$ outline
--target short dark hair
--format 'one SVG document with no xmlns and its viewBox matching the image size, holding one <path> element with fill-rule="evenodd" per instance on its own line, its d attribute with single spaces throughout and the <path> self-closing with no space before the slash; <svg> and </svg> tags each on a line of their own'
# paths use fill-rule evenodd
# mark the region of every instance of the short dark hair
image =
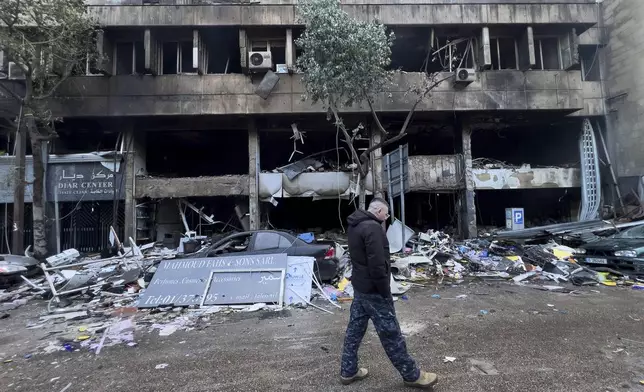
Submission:
<svg viewBox="0 0 644 392">
<path fill-rule="evenodd" d="M 390 207 L 388 203 L 382 198 L 378 197 L 375 197 L 370 201 L 369 206 L 370 208 L 372 205 L 377 203 L 383 205 L 387 207 L 387 209 L 390 209 Z"/>
</svg>

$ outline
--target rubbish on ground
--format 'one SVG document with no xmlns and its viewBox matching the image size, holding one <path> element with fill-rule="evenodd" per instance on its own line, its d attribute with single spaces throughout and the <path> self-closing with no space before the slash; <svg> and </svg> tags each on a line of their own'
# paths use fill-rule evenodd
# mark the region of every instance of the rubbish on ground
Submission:
<svg viewBox="0 0 644 392">
<path fill-rule="evenodd" d="M 71 382 L 69 383 L 62 389 L 61 390 L 60 392 L 64 392 L 68 390 L 71 386 L 72 384 Z"/>
<path fill-rule="evenodd" d="M 489 311 L 487 310 L 480 310 L 479 314 L 482 315 L 488 315 L 489 313 Z"/>
<path fill-rule="evenodd" d="M 451 363 L 455 361 L 457 359 L 454 357 L 450 357 L 446 356 L 445 358 L 444 356 L 443 362 L 446 363 L 450 362 Z"/>
<path fill-rule="evenodd" d="M 410 228 L 404 225 L 404 231 L 405 235 L 404 240 L 404 244 L 402 243 L 403 239 L 403 226 L 402 222 L 397 219 L 396 218 L 392 224 L 389 227 L 386 234 L 389 244 L 390 253 L 397 253 L 403 250 L 403 248 L 412 237 L 416 233 Z"/>
<path fill-rule="evenodd" d="M 490 362 L 480 360 L 470 359 L 469 361 L 472 366 L 471 370 L 484 375 L 497 375 L 499 374 L 492 363 Z"/>
<path fill-rule="evenodd" d="M 169 365 L 166 363 L 160 363 L 162 364 L 157 364 L 155 367 L 155 369 L 163 369 L 167 367 Z"/>
<path fill-rule="evenodd" d="M 404 282 L 400 283 L 395 281 L 395 280 L 392 275 L 390 279 L 390 283 L 391 293 L 394 295 L 401 295 L 407 292 L 411 287 Z"/>
<path fill-rule="evenodd" d="M 432 295 L 431 297 L 435 299 L 439 299 L 442 297 L 438 294 L 432 294 Z"/>
</svg>

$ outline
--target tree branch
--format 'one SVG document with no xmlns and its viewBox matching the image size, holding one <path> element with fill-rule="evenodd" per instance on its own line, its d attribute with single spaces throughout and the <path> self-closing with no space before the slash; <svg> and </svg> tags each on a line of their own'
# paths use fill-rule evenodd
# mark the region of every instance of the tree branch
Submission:
<svg viewBox="0 0 644 392">
<path fill-rule="evenodd" d="M 1 88 L 10 95 L 11 95 L 11 97 L 15 99 L 20 103 L 24 102 L 23 101 L 23 97 L 22 97 L 7 87 L 5 82 L 0 81 L 0 88 Z"/>
<path fill-rule="evenodd" d="M 368 104 L 373 118 L 377 127 L 380 131 L 385 137 L 389 134 L 388 133 L 384 128 L 381 123 L 376 113 L 375 109 L 371 100 L 366 92 L 363 87 L 363 94 Z"/>
<path fill-rule="evenodd" d="M 330 105 L 330 109 L 332 110 L 337 126 L 342 130 L 345 140 L 348 145 L 351 152 L 352 160 L 358 167 L 359 173 L 363 176 L 367 175 L 363 171 L 361 166 L 361 162 L 359 157 L 352 143 L 352 140 L 338 114 L 337 110 L 334 105 Z"/>
<path fill-rule="evenodd" d="M 444 81 L 454 76 L 451 74 L 446 77 L 439 80 L 434 81 L 430 86 L 426 88 L 424 92 L 419 96 L 410 110 L 398 134 L 392 138 L 384 140 L 376 145 L 370 147 L 361 154 L 361 158 L 364 159 L 368 158 L 370 153 L 380 148 L 385 147 L 390 144 L 395 142 L 403 138 L 406 134 L 407 129 L 416 110 L 418 106 L 429 93 L 437 86 Z"/>
<path fill-rule="evenodd" d="M 61 84 L 71 75 L 72 67 L 69 63 L 65 66 L 65 70 L 63 74 L 57 82 L 51 87 L 47 93 L 36 96 L 32 98 L 35 100 L 43 100 L 48 98 L 52 96 L 56 91 Z"/>
</svg>

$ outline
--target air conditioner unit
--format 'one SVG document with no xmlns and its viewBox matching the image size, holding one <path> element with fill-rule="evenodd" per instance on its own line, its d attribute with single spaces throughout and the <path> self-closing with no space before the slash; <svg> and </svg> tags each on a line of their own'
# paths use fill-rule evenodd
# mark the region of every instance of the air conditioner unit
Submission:
<svg viewBox="0 0 644 392">
<path fill-rule="evenodd" d="M 468 83 L 468 84 L 473 82 L 476 81 L 477 73 L 475 69 L 467 68 L 458 68 L 455 73 L 455 82 L 458 83 Z"/>
<path fill-rule="evenodd" d="M 23 80 L 25 79 L 25 75 L 22 68 L 17 64 L 13 62 L 9 62 L 8 67 L 8 79 L 15 80 Z"/>
<path fill-rule="evenodd" d="M 271 51 L 263 51 L 261 52 L 249 52 L 248 60 L 248 66 L 249 70 L 267 70 L 271 69 L 273 65 L 272 60 Z"/>
</svg>

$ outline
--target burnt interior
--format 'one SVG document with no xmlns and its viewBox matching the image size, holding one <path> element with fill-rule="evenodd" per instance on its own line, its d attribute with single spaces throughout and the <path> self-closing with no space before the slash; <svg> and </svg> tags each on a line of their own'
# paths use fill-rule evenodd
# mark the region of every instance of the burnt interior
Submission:
<svg viewBox="0 0 644 392">
<path fill-rule="evenodd" d="M 579 153 L 578 142 L 581 131 L 581 121 L 568 121 L 560 123 L 515 126 L 507 127 L 500 127 L 496 130 L 489 129 L 481 130 L 475 130 L 472 135 L 472 159 L 485 158 L 504 162 L 510 165 L 519 166 L 526 164 L 534 166 L 558 166 L 577 167 L 579 163 Z"/>
<path fill-rule="evenodd" d="M 148 174 L 169 177 L 182 177 L 211 176 L 231 174 L 248 174 L 248 132 L 241 130 L 212 130 L 194 131 L 187 127 L 186 129 L 169 131 L 153 131 L 147 132 L 146 162 Z"/>
<path fill-rule="evenodd" d="M 524 208 L 525 220 L 525 226 L 530 227 L 572 221 L 576 220 L 581 198 L 581 192 L 579 188 L 572 188 L 568 189 L 522 189 L 484 190 L 476 191 L 477 224 L 484 226 L 505 227 L 505 208 Z"/>
</svg>

